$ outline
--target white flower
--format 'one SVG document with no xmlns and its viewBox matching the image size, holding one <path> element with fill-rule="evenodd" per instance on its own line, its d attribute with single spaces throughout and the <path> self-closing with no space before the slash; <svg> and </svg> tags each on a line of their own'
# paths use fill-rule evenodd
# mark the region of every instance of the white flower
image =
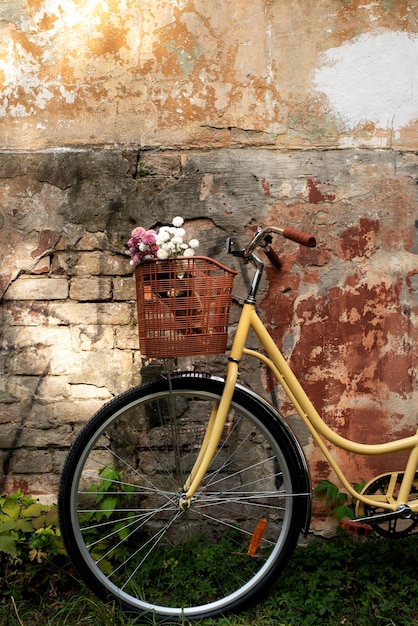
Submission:
<svg viewBox="0 0 418 626">
<path fill-rule="evenodd" d="M 176 216 L 172 221 L 173 226 L 177 227 L 178 228 L 182 226 L 184 222 L 184 219 L 180 216 Z"/>
<path fill-rule="evenodd" d="M 184 220 L 180 215 L 173 218 L 171 225 L 161 226 L 157 232 L 152 229 L 147 231 L 142 227 L 137 227 L 132 231 L 130 240 L 127 242 L 132 258 L 132 264 L 136 265 L 145 260 L 153 258 L 164 260 L 177 257 L 183 255 L 187 257 L 194 256 L 196 250 L 200 245 L 198 239 L 191 239 L 188 244 L 186 230 L 183 226 Z"/>
<path fill-rule="evenodd" d="M 157 252 L 157 258 L 160 260 L 165 260 L 169 258 L 169 252 L 163 248 L 159 248 Z"/>
<path fill-rule="evenodd" d="M 156 239 L 157 246 L 158 245 L 160 245 L 162 243 L 167 242 L 170 238 L 170 234 L 166 231 L 168 230 L 163 230 L 165 231 L 160 232 Z"/>
</svg>

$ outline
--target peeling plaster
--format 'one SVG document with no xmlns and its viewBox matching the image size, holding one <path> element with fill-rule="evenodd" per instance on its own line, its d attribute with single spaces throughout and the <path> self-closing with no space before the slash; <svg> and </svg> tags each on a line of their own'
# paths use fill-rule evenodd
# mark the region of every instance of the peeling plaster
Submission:
<svg viewBox="0 0 418 626">
<path fill-rule="evenodd" d="M 315 90 L 326 95 L 333 112 L 350 130 L 369 121 L 378 128 L 399 130 L 418 118 L 418 35 L 406 32 L 383 30 L 379 32 L 365 33 L 323 53 L 321 57 L 322 65 L 315 72 Z"/>
</svg>

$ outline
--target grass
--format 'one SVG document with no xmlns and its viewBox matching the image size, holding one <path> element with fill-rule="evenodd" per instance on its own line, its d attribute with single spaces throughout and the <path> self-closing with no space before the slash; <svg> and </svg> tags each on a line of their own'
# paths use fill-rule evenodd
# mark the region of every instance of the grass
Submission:
<svg viewBox="0 0 418 626">
<path fill-rule="evenodd" d="M 338 626 L 418 626 L 418 576 L 418 542 L 416 536 L 393 541 L 379 539 L 359 540 L 343 536 L 325 542 L 313 541 L 305 547 L 298 547 L 286 571 L 276 582 L 267 598 L 256 606 L 236 616 L 231 615 L 217 620 L 207 619 L 199 622 L 200 626 Z M 75 577 L 67 562 L 65 566 L 49 564 L 47 570 L 29 585 L 23 576 L 17 581 L 12 594 L 4 595 L 0 601 L 0 626 L 83 626 L 128 626 L 153 624 L 140 617 L 126 617 L 114 603 L 105 604 L 96 599 Z"/>
</svg>

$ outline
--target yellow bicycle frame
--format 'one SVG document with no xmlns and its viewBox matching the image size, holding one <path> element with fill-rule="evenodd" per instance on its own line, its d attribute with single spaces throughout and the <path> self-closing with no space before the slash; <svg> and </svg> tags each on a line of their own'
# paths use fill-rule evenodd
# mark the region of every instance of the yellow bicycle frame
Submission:
<svg viewBox="0 0 418 626">
<path fill-rule="evenodd" d="M 302 387 L 258 315 L 254 303 L 245 303 L 242 311 L 229 357 L 223 394 L 219 403 L 214 405 L 200 452 L 193 468 L 184 486 L 184 507 L 189 506 L 192 498 L 211 463 L 220 440 L 238 377 L 239 364 L 244 354 L 256 358 L 268 366 L 277 378 L 288 397 L 343 485 L 353 498 L 365 504 L 382 508 L 395 511 L 399 505 L 407 503 L 413 513 L 418 512 L 418 499 L 408 500 L 418 465 L 418 429 L 416 435 L 386 443 L 369 445 L 353 442 L 339 435 L 327 426 L 315 409 Z M 388 498 L 391 502 L 383 501 L 381 496 L 367 496 L 356 492 L 345 476 L 326 446 L 325 441 L 351 453 L 365 455 L 383 455 L 406 450 L 410 452 L 397 498 Z M 268 356 L 245 347 L 250 328 L 254 331 Z"/>
</svg>

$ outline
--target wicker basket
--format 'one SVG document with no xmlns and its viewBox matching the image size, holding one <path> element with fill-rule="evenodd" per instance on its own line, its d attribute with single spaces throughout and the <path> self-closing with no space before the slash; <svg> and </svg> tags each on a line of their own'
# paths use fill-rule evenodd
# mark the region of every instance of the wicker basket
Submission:
<svg viewBox="0 0 418 626">
<path fill-rule="evenodd" d="M 223 353 L 226 349 L 232 286 L 236 272 L 209 258 L 196 256 L 191 258 L 181 257 L 164 261 L 152 260 L 141 264 L 135 269 L 139 338 L 141 351 L 144 356 L 158 358 Z"/>
</svg>

